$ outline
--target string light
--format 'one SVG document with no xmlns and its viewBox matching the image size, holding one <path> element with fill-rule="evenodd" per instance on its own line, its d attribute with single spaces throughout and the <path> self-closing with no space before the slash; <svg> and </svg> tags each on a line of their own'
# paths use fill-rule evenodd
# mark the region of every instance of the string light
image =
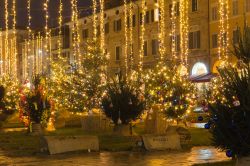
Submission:
<svg viewBox="0 0 250 166">
<path fill-rule="evenodd" d="M 104 7 L 105 5 L 104 0 L 100 0 L 100 46 L 102 50 L 102 53 L 104 56 L 105 52 L 105 31 L 104 16 Z"/>
<path fill-rule="evenodd" d="M 73 43 L 72 45 L 73 47 L 73 55 L 76 59 L 77 57 L 77 62 L 78 66 L 81 66 L 81 62 L 80 45 L 80 39 L 79 32 L 78 17 L 77 0 L 71 0 L 72 13 L 72 17 L 71 20 L 73 23 L 72 31 L 73 41 L 72 39 Z"/>
<path fill-rule="evenodd" d="M 218 46 L 219 44 L 218 50 L 219 60 L 227 61 L 228 57 L 227 53 L 227 49 L 229 45 L 229 33 L 228 35 L 229 29 L 229 24 L 228 20 L 229 14 L 229 4 L 228 0 L 219 0 L 219 19 L 220 17 L 219 24 L 219 33 L 218 38 L 219 36 Z"/>
<path fill-rule="evenodd" d="M 97 5 L 96 0 L 92 0 L 93 6 L 93 10 L 92 8 L 93 12 L 93 41 L 96 42 L 97 40 Z"/>
<path fill-rule="evenodd" d="M 166 48 L 165 37 L 165 0 L 159 0 L 160 15 L 159 28 L 159 40 L 160 44 L 159 42 L 160 46 L 159 48 L 160 58 L 161 63 L 163 60 L 164 54 L 165 56 L 166 51 L 165 46 Z"/>
<path fill-rule="evenodd" d="M 3 42 L 3 38 L 2 33 L 3 35 L 2 30 L 1 28 L 0 33 L 0 68 L 1 72 L 0 73 L 3 74 L 3 44 L 2 46 Z"/>
<path fill-rule="evenodd" d="M 30 60 L 28 59 L 30 55 L 31 47 L 30 49 L 31 35 L 31 15 L 30 10 L 31 4 L 31 0 L 27 0 L 27 9 L 28 23 L 27 28 L 28 32 L 27 47 L 27 53 L 25 58 L 26 60 L 25 72 L 24 76 L 27 77 L 28 75 L 28 74 L 27 71 L 28 73 L 27 67 L 29 66 L 30 68 Z"/>
<path fill-rule="evenodd" d="M 130 58 L 129 56 L 130 62 L 130 71 L 131 69 L 130 73 L 132 72 L 133 68 L 133 63 L 134 59 L 133 54 L 133 3 L 134 2 L 130 1 L 129 6 L 129 45 L 130 47 L 129 52 Z"/>
<path fill-rule="evenodd" d="M 13 45 L 12 50 L 13 48 L 13 55 L 12 53 L 13 57 L 10 59 L 14 60 L 10 63 L 13 65 L 12 69 L 12 73 L 14 76 L 15 78 L 17 75 L 17 44 L 16 29 L 16 0 L 12 0 L 12 6 L 13 22 L 13 27 L 12 25 L 13 33 Z"/>
<path fill-rule="evenodd" d="M 60 0 L 59 3 L 59 16 L 58 20 L 59 30 L 59 36 L 57 41 L 58 45 L 58 55 L 61 60 L 61 56 L 62 50 L 61 51 L 62 44 L 61 40 L 62 32 L 62 24 L 63 16 L 62 18 L 63 5 L 62 0 Z"/>
<path fill-rule="evenodd" d="M 188 43 L 189 23 L 188 25 L 189 18 L 188 16 L 189 4 L 187 0 L 180 0 L 180 40 L 181 56 L 181 60 L 183 64 L 187 65 L 188 49 Z"/>
<path fill-rule="evenodd" d="M 124 19 L 125 25 L 124 27 L 125 31 L 124 29 L 125 33 L 124 31 L 125 37 L 125 48 L 124 52 L 125 56 L 125 77 L 127 80 L 128 68 L 128 19 L 127 21 L 128 16 L 127 5 L 127 0 L 124 0 Z"/>
<path fill-rule="evenodd" d="M 145 28 L 145 20 L 146 10 L 147 8 L 145 4 L 146 4 L 146 0 L 142 0 L 141 3 L 141 19 L 140 17 L 141 21 L 140 30 L 141 30 L 140 37 L 140 42 L 139 57 L 139 64 L 138 69 L 139 67 L 139 73 L 141 73 L 143 69 L 143 58 L 144 48 L 144 44 L 145 38 L 144 40 Z"/>
<path fill-rule="evenodd" d="M 177 19 L 176 15 L 177 15 L 176 11 L 177 5 L 176 0 L 172 0 L 171 13 L 171 31 L 170 35 L 171 39 L 171 50 L 173 59 L 176 59 L 177 58 L 176 53 L 177 42 L 176 39 L 177 41 L 176 28 L 176 23 Z"/>
<path fill-rule="evenodd" d="M 5 48 L 5 62 L 4 60 L 5 66 L 5 70 L 8 74 L 10 71 L 9 66 L 10 68 L 9 61 L 9 36 L 8 34 L 9 30 L 9 14 L 8 9 L 9 3 L 8 5 L 8 0 L 5 0 L 5 46 L 4 44 Z"/>
</svg>

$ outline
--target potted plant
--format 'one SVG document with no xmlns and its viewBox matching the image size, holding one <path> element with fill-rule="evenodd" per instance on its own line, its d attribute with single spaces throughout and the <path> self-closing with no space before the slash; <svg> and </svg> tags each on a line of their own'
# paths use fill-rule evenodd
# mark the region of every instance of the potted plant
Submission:
<svg viewBox="0 0 250 166">
<path fill-rule="evenodd" d="M 20 105 L 22 110 L 22 119 L 27 121 L 29 122 L 25 122 L 28 124 L 29 132 L 31 132 L 34 134 L 41 134 L 42 132 L 42 128 L 47 126 L 51 113 L 50 111 L 51 105 L 46 95 L 46 92 L 42 83 L 41 82 L 42 78 L 39 76 L 35 76 L 34 79 L 34 85 L 30 91 L 22 97 Z"/>
</svg>

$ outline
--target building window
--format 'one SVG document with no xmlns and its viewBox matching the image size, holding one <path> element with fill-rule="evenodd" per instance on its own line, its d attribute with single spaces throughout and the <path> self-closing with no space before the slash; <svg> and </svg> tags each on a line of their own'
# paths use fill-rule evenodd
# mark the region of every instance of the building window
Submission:
<svg viewBox="0 0 250 166">
<path fill-rule="evenodd" d="M 246 0 L 246 12 L 249 12 L 250 10 L 250 0 Z"/>
<path fill-rule="evenodd" d="M 217 7 L 212 7 L 212 20 L 214 21 L 218 19 L 218 7 L 216 6 Z"/>
<path fill-rule="evenodd" d="M 159 20 L 159 9 L 158 8 L 156 9 L 151 10 L 151 22 L 158 22 Z"/>
<path fill-rule="evenodd" d="M 136 16 L 134 14 L 132 17 L 132 27 L 135 27 L 136 25 Z M 131 21 L 130 17 L 127 17 L 127 27 L 130 27 L 130 19 Z"/>
<path fill-rule="evenodd" d="M 144 41 L 143 49 L 144 53 L 144 56 L 147 56 L 148 54 L 148 48 L 147 41 Z"/>
<path fill-rule="evenodd" d="M 151 22 L 155 22 L 155 17 L 154 10 L 155 9 L 151 10 Z"/>
<path fill-rule="evenodd" d="M 89 34 L 88 29 L 83 29 L 82 34 L 83 39 L 85 39 L 89 37 Z"/>
<path fill-rule="evenodd" d="M 100 35 L 100 30 L 101 32 L 100 25 L 98 25 L 97 28 L 97 34 L 96 34 L 98 38 Z"/>
<path fill-rule="evenodd" d="M 114 31 L 116 32 L 121 31 L 121 19 L 117 20 L 115 20 L 114 23 Z"/>
<path fill-rule="evenodd" d="M 192 0 L 192 12 L 194 12 L 198 10 L 198 4 L 197 0 Z"/>
<path fill-rule="evenodd" d="M 175 42 L 176 40 L 176 49 L 175 47 L 176 51 L 180 51 L 180 35 L 176 35 L 175 39 L 176 37 Z"/>
<path fill-rule="evenodd" d="M 217 48 L 218 46 L 218 35 L 217 34 L 213 34 L 212 37 L 212 48 Z"/>
<path fill-rule="evenodd" d="M 233 31 L 233 44 L 238 44 L 239 42 L 240 35 L 240 31 L 241 30 L 237 29 Z"/>
<path fill-rule="evenodd" d="M 140 24 L 141 26 L 143 21 L 142 20 L 142 13 L 140 13 Z"/>
<path fill-rule="evenodd" d="M 121 51 L 122 51 L 120 46 L 117 46 L 115 49 L 115 57 L 116 61 L 119 61 L 121 56 Z"/>
<path fill-rule="evenodd" d="M 196 49 L 200 48 L 200 31 L 195 31 L 197 32 L 190 32 L 189 35 L 189 49 Z"/>
<path fill-rule="evenodd" d="M 237 15 L 238 15 L 238 0 L 233 0 L 232 4 L 233 2 L 232 6 L 233 8 L 233 12 L 232 12 L 234 16 Z"/>
<path fill-rule="evenodd" d="M 134 22 L 132 23 L 134 28 L 136 25 L 136 15 L 133 15 L 132 21 Z"/>
<path fill-rule="evenodd" d="M 179 16 L 180 14 L 180 2 L 177 2 L 175 8 L 176 16 Z"/>
<path fill-rule="evenodd" d="M 108 34 L 109 32 L 109 23 L 106 23 L 105 26 L 105 34 Z"/>
<path fill-rule="evenodd" d="M 147 11 L 145 17 L 145 22 L 147 25 L 150 21 L 150 13 L 151 12 Z"/>
<path fill-rule="evenodd" d="M 159 43 L 157 39 L 153 39 L 152 42 L 152 55 L 157 55 L 159 48 Z"/>
</svg>

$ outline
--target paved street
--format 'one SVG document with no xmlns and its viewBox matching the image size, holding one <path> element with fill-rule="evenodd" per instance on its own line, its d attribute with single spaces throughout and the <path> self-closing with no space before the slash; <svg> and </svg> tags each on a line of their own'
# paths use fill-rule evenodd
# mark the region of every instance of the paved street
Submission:
<svg viewBox="0 0 250 166">
<path fill-rule="evenodd" d="M 41 156 L 27 157 L 9 158 L 5 156 L 1 152 L 0 159 L 0 165 L 10 165 L 33 166 L 76 166 L 80 165 L 85 166 L 125 166 L 129 165 L 144 166 L 188 166 L 196 163 L 213 162 L 225 160 L 228 160 L 224 152 L 218 152 L 215 148 L 211 147 L 195 147 L 189 152 L 147 152 L 143 153 L 135 152 L 117 152 L 113 153 L 109 152 L 93 153 L 69 154 L 50 156 Z"/>
</svg>

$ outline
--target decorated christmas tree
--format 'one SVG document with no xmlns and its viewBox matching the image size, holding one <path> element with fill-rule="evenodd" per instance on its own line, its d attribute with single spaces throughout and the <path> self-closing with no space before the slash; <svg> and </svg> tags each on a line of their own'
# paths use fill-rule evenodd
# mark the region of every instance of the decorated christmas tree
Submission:
<svg viewBox="0 0 250 166">
<path fill-rule="evenodd" d="M 166 63 L 160 62 L 156 66 L 156 67 L 149 71 L 146 75 L 146 85 L 145 90 L 147 102 L 148 107 L 151 107 L 155 105 L 159 105 L 161 110 L 165 114 L 167 118 L 177 120 L 177 122 L 182 119 L 186 112 L 191 106 L 191 100 L 193 89 L 193 87 L 186 74 L 182 74 L 178 69 L 176 63 L 172 61 Z"/>
<path fill-rule="evenodd" d="M 140 116 L 143 112 L 145 108 L 145 100 L 142 92 L 136 87 L 135 87 L 133 83 L 129 81 L 124 79 L 121 74 L 119 74 L 116 79 L 109 83 L 107 85 L 106 93 L 102 100 L 102 109 L 106 116 L 111 119 L 116 126 L 119 125 L 126 125 L 140 117 Z"/>
<path fill-rule="evenodd" d="M 225 65 L 219 68 L 219 72 L 221 81 L 224 87 L 217 90 L 222 94 L 222 98 L 216 100 L 210 104 L 211 111 L 211 120 L 204 127 L 208 129 L 210 128 L 213 135 L 213 141 L 214 145 L 221 149 L 226 151 L 226 155 L 229 157 L 240 157 L 245 156 L 250 154 L 250 139 L 249 141 L 250 133 L 250 79 L 249 75 L 250 71 L 250 45 L 249 47 L 250 39 L 250 30 L 247 26 L 241 36 L 240 36 L 238 44 L 234 46 L 234 54 L 238 59 L 237 66 L 230 65 L 225 62 Z"/>
<path fill-rule="evenodd" d="M 107 63 L 106 57 L 98 45 L 98 43 L 88 42 L 84 48 L 82 55 L 75 60 L 75 62 L 70 64 L 68 61 L 63 58 L 61 58 L 52 64 L 51 74 L 49 77 L 49 84 L 48 88 L 50 89 L 51 95 L 56 104 L 58 108 L 67 110 L 71 112 L 76 112 L 78 113 L 91 111 L 94 107 L 99 107 L 100 99 L 103 94 L 106 75 L 105 70 L 105 66 Z"/>
<path fill-rule="evenodd" d="M 0 79 L 0 84 L 4 89 L 4 98 L 2 100 L 4 107 L 4 109 L 5 113 L 9 113 L 10 114 L 18 110 L 18 105 L 20 97 L 19 94 L 19 86 L 20 88 L 19 82 L 16 78 L 12 77 L 9 75 L 3 75 Z"/>
<path fill-rule="evenodd" d="M 43 78 L 40 76 L 35 76 L 31 88 L 28 92 L 23 93 L 21 97 L 21 101 L 20 105 L 21 109 L 20 108 L 21 120 L 22 120 L 29 125 L 33 123 L 37 124 L 41 124 L 46 127 L 49 120 L 51 113 L 51 109 L 50 111 L 51 106 L 50 102 L 47 96 L 47 92 L 45 88 L 45 84 Z M 25 121 L 28 120 L 28 122 Z"/>
</svg>

